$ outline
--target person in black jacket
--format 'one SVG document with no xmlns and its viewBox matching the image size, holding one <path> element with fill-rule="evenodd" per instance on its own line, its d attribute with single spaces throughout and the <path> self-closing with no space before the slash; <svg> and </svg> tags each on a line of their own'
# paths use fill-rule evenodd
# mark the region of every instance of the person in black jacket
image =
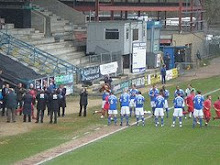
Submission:
<svg viewBox="0 0 220 165">
<path fill-rule="evenodd" d="M 32 105 L 34 100 L 33 95 L 32 97 L 31 91 L 29 88 L 26 93 L 23 97 L 24 104 L 23 109 L 24 118 L 23 116 L 23 122 L 26 122 L 26 119 L 28 115 L 28 122 L 31 122 Z"/>
<path fill-rule="evenodd" d="M 59 99 L 60 101 L 59 97 L 59 93 L 58 89 L 56 92 L 55 89 L 49 97 L 50 114 L 50 124 L 52 124 L 53 122 L 53 117 L 54 115 L 54 124 L 57 124 L 57 113 L 59 109 Z"/>
<path fill-rule="evenodd" d="M 4 84 L 6 85 L 2 85 L 4 86 L 2 90 L 3 101 L 1 102 L 3 102 L 2 105 L 2 116 L 5 116 L 6 100 L 6 99 L 9 89 L 9 84 Z"/>
<path fill-rule="evenodd" d="M 63 85 L 62 85 L 58 88 L 59 94 L 59 99 L 60 97 L 59 105 L 58 116 L 60 116 L 60 109 L 62 106 L 62 117 L 66 116 L 65 115 L 66 101 L 66 87 L 65 89 Z"/>
<path fill-rule="evenodd" d="M 12 118 L 13 123 L 14 122 L 16 122 L 15 119 L 15 113 L 17 106 L 17 97 L 15 92 L 14 89 L 10 88 L 9 87 L 8 93 L 6 97 L 6 101 L 7 115 L 7 122 L 10 122 Z"/>
<path fill-rule="evenodd" d="M 86 117 L 86 110 L 88 103 L 88 93 L 86 89 L 84 88 L 83 88 L 80 94 L 80 107 L 79 116 L 81 116 L 82 112 L 82 107 L 84 107 L 84 111 L 83 116 Z"/>
<path fill-rule="evenodd" d="M 48 97 L 44 90 L 41 90 L 40 93 L 38 93 L 36 97 L 37 101 L 37 118 L 35 123 L 38 123 L 39 121 L 40 115 L 41 117 L 41 123 L 43 123 L 44 114 L 44 110 L 45 111 L 48 99 Z"/>
<path fill-rule="evenodd" d="M 107 74 L 104 78 L 104 82 L 107 86 L 108 84 L 111 89 L 112 78 L 108 75 Z"/>
<path fill-rule="evenodd" d="M 4 88 L 3 87 L 2 72 L 1 68 L 0 70 L 0 89 Z"/>
<path fill-rule="evenodd" d="M 19 83 L 15 90 L 15 92 L 17 95 L 17 100 L 19 108 L 20 115 L 22 115 L 23 100 L 22 99 L 25 92 L 24 87 L 23 89 L 22 83 Z"/>
</svg>

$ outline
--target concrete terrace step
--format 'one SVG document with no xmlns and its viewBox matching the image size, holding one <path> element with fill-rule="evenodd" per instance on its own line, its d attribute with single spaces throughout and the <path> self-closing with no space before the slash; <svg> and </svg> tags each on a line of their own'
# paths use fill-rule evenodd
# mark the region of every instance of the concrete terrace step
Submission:
<svg viewBox="0 0 220 165">
<path fill-rule="evenodd" d="M 37 45 L 50 43 L 54 43 L 55 41 L 54 37 L 49 37 L 47 38 L 43 38 L 40 40 L 36 40 L 27 41 L 25 42 L 29 43 L 33 45 Z"/>
<path fill-rule="evenodd" d="M 37 48 L 38 46 L 38 48 L 46 51 L 47 50 L 52 49 L 56 49 L 60 48 L 58 49 L 66 47 L 66 43 L 64 42 L 59 42 L 57 43 L 52 43 L 46 44 L 36 45 Z"/>
<path fill-rule="evenodd" d="M 14 24 L 8 24 L 8 23 L 4 25 L 3 24 L 2 29 L 14 29 Z"/>
<path fill-rule="evenodd" d="M 6 32 L 9 34 L 13 35 L 14 34 L 18 34 L 22 35 L 34 33 L 35 31 L 35 29 L 33 28 L 16 28 L 12 29 L 4 29 L 1 31 Z"/>
<path fill-rule="evenodd" d="M 36 40 L 36 39 L 40 40 L 44 38 L 44 33 L 34 33 L 32 34 L 23 35 L 17 34 L 13 35 L 14 37 L 19 39 L 22 40 L 27 40 L 25 41 L 32 40 Z"/>
<path fill-rule="evenodd" d="M 52 27 L 55 26 L 64 26 L 69 24 L 69 22 L 67 21 L 51 21 L 51 25 Z"/>
<path fill-rule="evenodd" d="M 58 56 L 62 56 L 64 54 L 70 53 L 75 51 L 74 47 L 66 47 L 62 49 L 55 49 L 47 50 L 47 52 L 58 57 Z"/>
</svg>

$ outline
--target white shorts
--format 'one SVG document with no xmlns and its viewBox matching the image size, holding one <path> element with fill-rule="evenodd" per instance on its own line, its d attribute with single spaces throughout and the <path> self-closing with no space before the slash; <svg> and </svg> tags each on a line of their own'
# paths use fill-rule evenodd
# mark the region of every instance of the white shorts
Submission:
<svg viewBox="0 0 220 165">
<path fill-rule="evenodd" d="M 169 101 L 165 100 L 164 108 L 168 108 L 168 102 Z"/>
<path fill-rule="evenodd" d="M 154 114 L 156 117 L 160 117 L 158 116 L 163 117 L 164 116 L 164 112 L 163 108 L 156 108 Z"/>
<path fill-rule="evenodd" d="M 142 108 L 136 108 L 135 111 L 135 115 L 138 116 L 144 116 L 144 109 Z"/>
<path fill-rule="evenodd" d="M 134 99 L 131 99 L 130 102 L 129 107 L 131 108 L 135 108 L 136 106 Z"/>
<path fill-rule="evenodd" d="M 102 104 L 101 108 L 103 109 L 106 102 L 104 99 L 102 102 Z"/>
<path fill-rule="evenodd" d="M 151 102 L 151 107 L 154 108 L 152 107 L 156 107 L 155 101 L 151 101 L 150 104 Z"/>
<path fill-rule="evenodd" d="M 198 117 L 202 118 L 203 116 L 203 110 L 202 109 L 200 110 L 194 109 L 194 110 L 193 114 L 194 118 Z"/>
<path fill-rule="evenodd" d="M 118 111 L 116 110 L 108 110 L 108 114 L 111 115 L 117 115 L 118 113 Z"/>
<path fill-rule="evenodd" d="M 130 111 L 129 106 L 122 106 L 121 109 L 121 115 L 129 115 L 130 113 Z"/>
<path fill-rule="evenodd" d="M 176 117 L 182 117 L 183 115 L 183 109 L 181 108 L 174 108 L 174 111 L 173 116 Z"/>
</svg>

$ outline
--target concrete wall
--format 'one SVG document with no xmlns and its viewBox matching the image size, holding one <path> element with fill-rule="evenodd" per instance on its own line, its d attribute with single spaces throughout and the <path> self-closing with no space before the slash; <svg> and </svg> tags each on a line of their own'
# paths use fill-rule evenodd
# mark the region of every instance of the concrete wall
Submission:
<svg viewBox="0 0 220 165">
<path fill-rule="evenodd" d="M 31 27 L 36 29 L 40 31 L 40 32 L 44 32 L 44 17 L 36 14 L 37 13 L 31 12 Z"/>
<path fill-rule="evenodd" d="M 70 21 L 71 22 L 76 25 L 85 24 L 85 15 L 83 13 L 79 12 L 68 6 L 62 3 L 57 0 L 32 0 L 32 3 L 40 6 L 52 12 L 58 16 L 60 16 L 60 17 Z"/>
<path fill-rule="evenodd" d="M 196 56 L 197 50 L 199 50 L 201 56 L 206 56 L 206 52 L 204 48 L 205 47 L 204 43 L 205 39 L 205 34 L 202 32 L 196 32 L 198 33 L 194 33 L 178 34 L 173 34 L 172 38 L 173 46 L 184 46 L 188 44 L 192 44 L 191 58 L 194 63 L 197 57 Z"/>
</svg>

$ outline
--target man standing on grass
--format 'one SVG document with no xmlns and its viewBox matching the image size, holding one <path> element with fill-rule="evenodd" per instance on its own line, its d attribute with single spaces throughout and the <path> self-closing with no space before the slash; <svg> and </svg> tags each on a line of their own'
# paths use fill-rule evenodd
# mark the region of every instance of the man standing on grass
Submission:
<svg viewBox="0 0 220 165">
<path fill-rule="evenodd" d="M 160 91 L 159 95 L 155 98 L 155 106 L 156 104 L 155 110 L 155 114 L 154 112 L 155 118 L 155 126 L 157 127 L 159 124 L 158 118 L 160 117 L 161 119 L 161 127 L 165 126 L 164 125 L 164 117 L 163 119 L 164 115 L 164 108 L 165 100 L 163 96 L 162 97 L 163 91 L 164 90 L 160 90 Z"/>
<path fill-rule="evenodd" d="M 179 127 L 182 127 L 182 118 L 183 114 L 184 100 L 180 95 L 180 93 L 178 93 L 178 96 L 174 99 L 173 104 L 174 102 L 174 109 L 173 118 L 173 122 L 172 127 L 175 127 L 176 119 L 178 116 L 179 120 Z"/>
<path fill-rule="evenodd" d="M 207 95 L 207 100 L 204 101 L 203 113 L 204 113 L 205 126 L 207 126 L 211 118 L 211 95 Z"/>
<path fill-rule="evenodd" d="M 213 117 L 213 120 L 218 119 L 220 119 L 220 97 L 218 97 L 218 99 L 214 104 L 214 108 L 216 113 L 216 117 Z"/>
<path fill-rule="evenodd" d="M 126 89 L 125 88 L 123 94 L 121 94 L 120 99 L 119 98 L 121 105 L 121 122 L 120 126 L 124 125 L 123 124 L 123 119 L 125 116 L 126 120 L 126 125 L 129 126 L 129 113 L 130 115 L 129 107 L 130 99 L 130 95 L 128 94 Z"/>
<path fill-rule="evenodd" d="M 161 70 L 162 84 L 166 84 L 166 65 L 164 63 L 161 69 Z"/>
<path fill-rule="evenodd" d="M 130 111 L 130 118 L 132 115 L 132 109 L 134 109 L 134 115 L 135 113 L 135 108 L 136 106 L 134 101 L 137 94 L 138 94 L 138 90 L 136 88 L 135 84 L 133 84 L 131 89 L 130 90 L 130 105 L 129 103 Z"/>
<path fill-rule="evenodd" d="M 157 88 L 155 84 L 154 84 L 150 90 L 148 94 L 150 97 L 151 103 L 152 113 L 154 117 L 155 113 L 154 115 L 155 108 L 156 104 L 155 106 L 155 100 L 158 94 L 159 94 L 159 90 Z"/>
<path fill-rule="evenodd" d="M 174 97 L 175 99 L 178 95 L 179 96 L 183 98 L 185 98 L 185 95 L 184 90 L 180 89 L 180 87 L 178 86 L 176 86 L 176 89 L 174 93 Z M 184 101 L 183 112 L 185 119 L 187 119 L 184 107 L 185 106 L 185 102 Z"/>
<path fill-rule="evenodd" d="M 201 92 L 199 91 L 197 91 L 197 95 L 195 96 L 193 102 L 194 102 L 194 106 L 193 121 L 193 128 L 195 128 L 197 122 L 197 118 L 199 118 L 200 125 L 200 129 L 202 126 L 203 110 L 204 98 L 201 94 Z"/>
<path fill-rule="evenodd" d="M 174 97 L 180 96 L 178 95 L 179 93 L 181 97 L 184 98 L 185 94 L 183 90 L 179 88 L 181 87 L 177 86 L 176 85 L 176 89 L 174 93 Z"/>
<path fill-rule="evenodd" d="M 117 113 L 118 115 L 117 108 L 117 103 L 118 99 L 117 98 L 113 93 L 114 92 L 110 92 L 110 95 L 108 99 L 109 105 L 110 105 L 108 113 L 109 114 L 108 119 L 108 125 L 112 124 L 111 123 L 111 119 L 113 116 L 115 126 L 117 123 Z"/>
<path fill-rule="evenodd" d="M 189 118 L 191 118 L 194 110 L 194 105 L 193 100 L 195 96 L 195 93 L 193 89 L 188 96 L 187 94 L 187 96 L 185 100 L 186 104 L 188 108 Z"/>
<path fill-rule="evenodd" d="M 36 122 L 34 123 L 39 123 L 39 118 L 40 120 L 40 122 L 43 123 L 44 114 L 44 110 L 45 111 L 48 99 L 48 97 L 44 90 L 41 90 L 40 93 L 38 93 L 36 97 L 37 103 L 37 115 Z"/>
<path fill-rule="evenodd" d="M 108 112 L 105 107 L 106 103 L 106 99 L 109 95 L 109 91 L 108 93 L 105 89 L 102 95 L 102 101 L 101 110 L 99 111 L 94 111 L 93 114 L 101 113 L 102 114 L 100 118 L 104 118 L 105 117 L 105 113 Z"/>
<path fill-rule="evenodd" d="M 166 86 L 162 86 L 163 94 L 163 98 L 164 96 L 165 102 L 164 107 L 166 111 L 167 119 L 169 116 L 169 108 L 168 103 L 169 95 L 169 91 L 164 87 Z"/>
<path fill-rule="evenodd" d="M 142 125 L 145 126 L 144 110 L 144 106 L 145 98 L 142 96 L 140 91 L 139 90 L 138 94 L 135 99 L 136 109 L 135 114 L 136 112 L 137 126 L 139 126 L 140 119 L 140 117 L 142 121 Z"/>
<path fill-rule="evenodd" d="M 7 93 L 6 100 L 7 116 L 7 122 L 13 121 L 11 122 L 16 122 L 15 119 L 15 113 L 17 106 L 17 97 L 14 90 L 15 89 L 9 88 L 8 95 Z"/>
</svg>

